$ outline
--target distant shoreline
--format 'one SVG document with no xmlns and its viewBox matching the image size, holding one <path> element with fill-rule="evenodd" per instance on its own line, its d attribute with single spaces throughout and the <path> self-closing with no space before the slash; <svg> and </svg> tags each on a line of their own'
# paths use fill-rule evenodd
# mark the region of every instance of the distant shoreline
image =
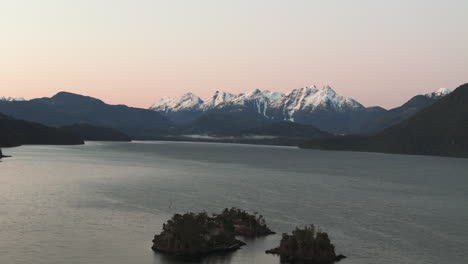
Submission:
<svg viewBox="0 0 468 264">
<path fill-rule="evenodd" d="M 154 139 L 148 140 L 137 140 L 140 141 L 157 141 L 180 142 L 193 142 L 216 143 L 221 143 L 244 144 L 273 146 L 299 147 L 306 139 L 279 137 L 270 136 L 268 137 L 264 136 L 260 137 L 234 137 L 230 136 L 222 137 L 206 136 L 200 135 L 200 137 L 191 137 L 192 135 L 188 136 L 168 136 L 158 137 Z"/>
</svg>

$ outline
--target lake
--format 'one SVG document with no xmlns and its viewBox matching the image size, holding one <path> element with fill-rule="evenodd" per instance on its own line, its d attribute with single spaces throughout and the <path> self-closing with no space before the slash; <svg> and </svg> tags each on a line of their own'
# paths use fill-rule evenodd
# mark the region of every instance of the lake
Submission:
<svg viewBox="0 0 468 264">
<path fill-rule="evenodd" d="M 25 146 L 3 150 L 4 154 L 14 156 L 0 162 L 0 264 L 43 263 L 98 263 L 121 264 L 186 263 L 154 253 L 150 248 L 153 236 L 161 230 L 162 226 L 174 213 L 192 211 L 220 212 L 225 207 L 236 207 L 263 214 L 271 228 L 279 233 L 291 231 L 295 226 L 313 223 L 329 233 L 338 253 L 349 257 L 339 263 L 348 264 L 442 263 L 451 264 L 468 263 L 468 159 L 347 152 L 305 150 L 289 147 L 173 142 L 143 142 L 121 143 L 90 142 L 82 146 Z M 206 258 L 203 264 L 279 263 L 279 258 L 263 252 L 279 243 L 280 234 L 248 242 L 247 246 L 231 254 Z"/>
</svg>

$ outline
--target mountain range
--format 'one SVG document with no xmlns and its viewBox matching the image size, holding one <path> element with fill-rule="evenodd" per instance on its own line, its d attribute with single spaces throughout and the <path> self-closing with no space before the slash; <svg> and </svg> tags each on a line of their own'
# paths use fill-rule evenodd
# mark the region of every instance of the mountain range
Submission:
<svg viewBox="0 0 468 264">
<path fill-rule="evenodd" d="M 318 87 L 312 86 L 296 89 L 284 94 L 266 90 L 262 91 L 257 89 L 247 93 L 235 94 L 218 91 L 204 101 L 193 93 L 187 93 L 179 98 L 164 97 L 148 109 L 133 108 L 122 105 L 109 105 L 98 99 L 86 96 L 65 92 L 60 92 L 53 96 L 29 100 L 15 99 L 0 99 L 0 112 L 18 119 L 41 123 L 48 126 L 59 127 L 80 124 L 116 129 L 128 135 L 133 139 L 159 139 L 167 135 L 204 134 L 215 136 L 239 136 L 244 130 L 259 128 L 280 122 L 291 122 L 311 126 L 330 134 L 339 135 L 356 134 L 371 135 L 406 119 L 435 102 L 450 92 L 450 89 L 440 89 L 427 95 L 417 95 L 401 106 L 390 110 L 379 107 L 365 107 L 354 99 L 337 94 L 330 86 Z"/>
<path fill-rule="evenodd" d="M 429 94 L 416 96 L 403 105 L 395 109 L 387 110 L 380 107 L 365 107 L 355 100 L 338 94 L 329 86 L 320 87 L 312 86 L 292 90 L 285 94 L 273 92 L 267 90 L 263 91 L 257 89 L 250 92 L 235 95 L 230 93 L 217 91 L 209 98 L 204 100 L 192 93 L 187 93 L 178 98 L 164 97 L 148 109 L 159 113 L 178 125 L 187 129 L 183 130 L 188 133 L 227 134 L 274 122 L 288 121 L 312 126 L 332 134 L 371 134 L 404 120 L 448 94 L 451 90 L 443 88 Z"/>
<path fill-rule="evenodd" d="M 263 144 L 296 145 L 300 144 L 305 147 L 331 149 L 375 151 L 399 153 L 457 156 L 463 155 L 466 145 L 465 139 L 468 98 L 467 94 L 468 86 L 465 84 L 452 93 L 450 89 L 440 89 L 432 93 L 415 96 L 402 105 L 389 110 L 379 107 L 365 107 L 355 100 L 338 94 L 329 86 L 319 88 L 315 86 L 299 88 L 284 94 L 268 91 L 255 90 L 246 93 L 234 94 L 218 91 L 204 101 L 193 93 L 188 93 L 179 98 L 164 97 L 148 109 L 134 108 L 123 105 L 109 105 L 96 98 L 65 92 L 58 93 L 54 96 L 29 100 L 8 98 L 0 98 L 0 112 L 7 115 L 0 115 L 0 146 L 13 146 L 21 144 L 76 144 L 86 140 L 120 140 L 127 141 L 131 139 L 200 140 Z"/>
<path fill-rule="evenodd" d="M 157 112 L 144 109 L 130 107 L 122 105 L 109 105 L 98 99 L 66 92 L 60 92 L 50 98 L 40 98 L 27 101 L 0 101 L 0 113 L 6 114 L 18 119 L 40 123 L 48 126 L 57 127 L 84 123 L 96 126 L 103 127 L 113 128 L 121 131 L 135 139 L 150 139 L 158 135 L 169 133 L 173 125 L 171 121 Z"/>
</svg>

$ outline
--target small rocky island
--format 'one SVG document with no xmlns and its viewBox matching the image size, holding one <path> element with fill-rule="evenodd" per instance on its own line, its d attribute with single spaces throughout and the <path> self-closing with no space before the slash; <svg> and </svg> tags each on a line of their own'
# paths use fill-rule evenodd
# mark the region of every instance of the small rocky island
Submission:
<svg viewBox="0 0 468 264">
<path fill-rule="evenodd" d="M 201 257 L 212 253 L 234 251 L 246 244 L 235 237 L 242 236 L 255 237 L 267 235 L 274 233 L 266 226 L 264 218 L 257 214 L 250 214 L 242 210 L 235 208 L 230 209 L 226 209 L 219 215 L 215 214 L 211 216 L 204 212 L 196 214 L 194 213 L 176 214 L 164 224 L 162 232 L 154 237 L 152 249 L 155 251 L 171 255 L 183 257 Z"/>
<path fill-rule="evenodd" d="M 299 261 L 307 263 L 322 264 L 330 264 L 339 261 L 346 257 L 342 255 L 336 255 L 334 246 L 331 242 L 327 233 L 319 230 L 313 225 L 308 225 L 303 228 L 296 228 L 292 233 L 292 235 L 287 234 L 283 234 L 279 247 L 266 251 L 266 253 L 279 255 L 281 259 L 281 262 L 292 262 Z"/>
</svg>

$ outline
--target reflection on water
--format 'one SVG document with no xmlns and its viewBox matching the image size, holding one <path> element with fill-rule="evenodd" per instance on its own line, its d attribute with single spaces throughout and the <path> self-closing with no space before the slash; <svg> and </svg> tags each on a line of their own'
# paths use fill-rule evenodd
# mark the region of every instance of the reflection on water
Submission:
<svg viewBox="0 0 468 264">
<path fill-rule="evenodd" d="M 154 263 L 160 263 L 189 264 L 193 263 L 214 264 L 227 264 L 232 262 L 233 251 L 228 253 L 220 253 L 212 255 L 207 257 L 196 259 L 197 260 L 192 259 L 188 259 L 173 257 L 161 254 L 156 253 L 154 254 L 155 258 L 154 257 L 155 261 Z"/>
<path fill-rule="evenodd" d="M 271 235 L 266 237 L 252 238 L 239 237 L 240 240 L 244 241 L 247 245 L 235 252 L 217 253 L 198 259 L 184 259 L 173 257 L 154 252 L 154 263 L 188 264 L 196 263 L 209 264 L 219 264 L 242 263 L 280 263 L 279 257 L 272 255 L 264 254 L 265 250 L 270 249 L 279 245 L 279 235 Z"/>
</svg>

